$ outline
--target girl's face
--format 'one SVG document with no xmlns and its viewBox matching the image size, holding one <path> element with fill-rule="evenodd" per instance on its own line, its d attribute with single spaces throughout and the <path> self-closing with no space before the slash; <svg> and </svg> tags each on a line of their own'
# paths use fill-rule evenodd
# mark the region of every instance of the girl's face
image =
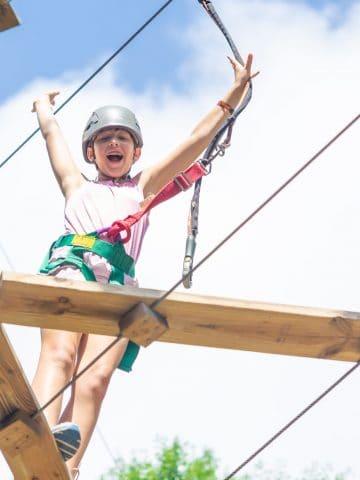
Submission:
<svg viewBox="0 0 360 480">
<path fill-rule="evenodd" d="M 120 128 L 109 128 L 102 131 L 96 136 L 93 142 L 93 146 L 88 148 L 88 158 L 97 165 L 100 174 L 113 178 L 121 178 L 129 172 L 134 162 L 138 160 L 141 152 L 140 148 L 135 146 L 133 138 L 128 131 Z"/>
</svg>

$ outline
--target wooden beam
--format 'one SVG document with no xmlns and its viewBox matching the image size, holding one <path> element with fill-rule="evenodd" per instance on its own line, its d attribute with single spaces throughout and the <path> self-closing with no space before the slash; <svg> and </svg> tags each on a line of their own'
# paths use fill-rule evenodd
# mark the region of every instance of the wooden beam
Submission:
<svg viewBox="0 0 360 480">
<path fill-rule="evenodd" d="M 239 300 L 177 293 L 173 293 L 155 310 L 168 320 L 169 329 L 159 338 L 160 341 L 191 345 L 236 349 L 258 352 L 350 361 L 357 361 L 360 357 L 360 313 L 243 301 Z M 43 276 L 3 272 L 0 284 L 0 322 L 32 326 L 117 336 L 121 331 L 121 316 L 141 301 L 149 305 L 165 292 L 127 287 L 119 287 L 89 282 L 74 281 Z"/>
<path fill-rule="evenodd" d="M 145 347 L 150 345 L 155 340 L 159 338 L 168 328 L 168 326 L 165 318 L 156 312 L 150 309 L 147 305 L 142 302 L 139 302 L 127 312 L 121 316 L 120 323 L 120 331 L 123 336 L 130 339 L 137 344 Z"/>
<path fill-rule="evenodd" d="M 33 419 L 32 415 L 37 411 L 38 405 L 21 367 L 10 345 L 7 336 L 0 324 L 0 448 L 13 474 L 15 480 L 41 479 L 54 480 L 71 480 L 67 468 L 58 451 L 52 434 L 45 418 L 41 413 Z"/>
<path fill-rule="evenodd" d="M 11 6 L 9 2 L 9 0 L 0 0 L 0 31 L 3 31 L 11 28 L 16 26 L 20 24 L 20 22 L 15 12 Z"/>
<path fill-rule="evenodd" d="M 0 423 L 0 449 L 13 457 L 17 455 L 22 450 L 30 448 L 40 441 L 40 433 L 38 425 L 34 419 L 33 419 L 23 411 L 18 411 Z"/>
</svg>

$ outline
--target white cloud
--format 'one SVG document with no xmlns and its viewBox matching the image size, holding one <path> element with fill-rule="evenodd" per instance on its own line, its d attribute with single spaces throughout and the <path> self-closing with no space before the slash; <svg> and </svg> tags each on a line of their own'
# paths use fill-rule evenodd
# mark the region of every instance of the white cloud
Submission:
<svg viewBox="0 0 360 480">
<path fill-rule="evenodd" d="M 358 58 L 360 39 L 360 2 L 355 3 L 341 24 L 336 24 L 331 8 L 320 13 L 296 2 L 223 1 L 218 9 L 244 55 L 251 50 L 261 74 L 254 82 L 253 101 L 237 122 L 231 149 L 214 167 L 214 173 L 205 180 L 202 196 L 197 261 L 359 112 L 360 68 Z M 225 467 L 230 471 L 350 366 L 343 363 L 158 344 L 143 352 L 131 376 L 115 375 L 99 424 L 113 451 L 129 458 L 131 452 L 151 449 L 156 434 L 170 438 L 176 434 L 194 444 L 213 447 Z M 262 301 L 360 310 L 358 279 L 359 264 L 359 124 L 358 123 L 194 275 L 193 292 Z M 157 160 L 185 136 L 202 113 L 219 99 L 231 80 L 231 68 L 226 63 L 223 39 L 206 17 L 198 20 L 184 37 L 190 53 L 186 64 L 179 67 L 187 83 L 187 95 L 166 88 L 162 103 L 158 92 L 133 93 L 114 83 L 111 71 L 91 84 L 58 116 L 74 153 L 82 166 L 80 138 L 84 123 L 93 108 L 114 101 L 131 106 L 141 119 L 145 140 L 142 165 Z M 0 171 L 1 243 L 19 271 L 34 272 L 51 241 L 62 231 L 62 200 L 48 165 L 44 145 L 38 135 Z M 357 372 L 264 453 L 263 459 L 270 463 L 284 457 L 291 473 L 314 460 L 333 463 L 338 469 L 354 468 L 354 479 L 360 477 L 358 377 Z M 165 289 L 179 279 L 184 249 L 189 193 L 156 210 L 138 269 L 143 287 Z M 30 111 L 33 97 L 54 85 L 63 92 L 62 100 L 84 79 L 73 75 L 68 79 L 34 82 L 0 107 L 2 123 L 1 159 L 37 125 Z M 10 327 L 10 333 L 29 378 L 33 375 L 38 347 L 36 330 L 24 336 L 23 329 Z M 112 463 L 96 433 L 83 467 L 84 478 L 93 479 Z"/>
</svg>

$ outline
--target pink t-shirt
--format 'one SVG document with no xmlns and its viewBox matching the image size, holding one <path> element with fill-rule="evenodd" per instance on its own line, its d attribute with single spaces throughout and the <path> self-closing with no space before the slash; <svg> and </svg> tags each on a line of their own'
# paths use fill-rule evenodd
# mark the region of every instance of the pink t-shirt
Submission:
<svg viewBox="0 0 360 480">
<path fill-rule="evenodd" d="M 134 179 L 130 179 L 120 183 L 110 180 L 85 181 L 83 185 L 70 196 L 65 205 L 65 233 L 87 234 L 111 225 L 116 220 L 122 220 L 130 214 L 136 213 L 140 208 L 140 204 L 144 199 L 143 192 Z M 136 262 L 139 256 L 144 236 L 149 224 L 148 214 L 146 214 L 131 228 L 131 239 L 124 246 L 126 251 Z M 105 259 L 87 251 L 84 255 L 84 260 L 92 269 L 97 280 L 102 283 L 107 283 L 111 272 L 111 267 Z M 68 278 L 83 279 L 81 272 L 73 266 L 63 266 L 56 270 L 55 275 L 59 277 Z M 61 247 L 54 250 L 50 261 L 63 257 L 69 247 Z M 125 275 L 125 284 L 137 285 L 137 281 Z"/>
</svg>

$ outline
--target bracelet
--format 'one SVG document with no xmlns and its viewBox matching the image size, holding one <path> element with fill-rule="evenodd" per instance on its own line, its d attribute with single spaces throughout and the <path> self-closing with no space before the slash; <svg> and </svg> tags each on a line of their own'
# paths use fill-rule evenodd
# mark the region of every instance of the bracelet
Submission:
<svg viewBox="0 0 360 480">
<path fill-rule="evenodd" d="M 230 104 L 222 100 L 221 100 L 217 102 L 217 105 L 221 107 L 223 109 L 224 113 L 227 112 L 231 115 L 234 113 L 234 108 L 232 108 Z"/>
</svg>

